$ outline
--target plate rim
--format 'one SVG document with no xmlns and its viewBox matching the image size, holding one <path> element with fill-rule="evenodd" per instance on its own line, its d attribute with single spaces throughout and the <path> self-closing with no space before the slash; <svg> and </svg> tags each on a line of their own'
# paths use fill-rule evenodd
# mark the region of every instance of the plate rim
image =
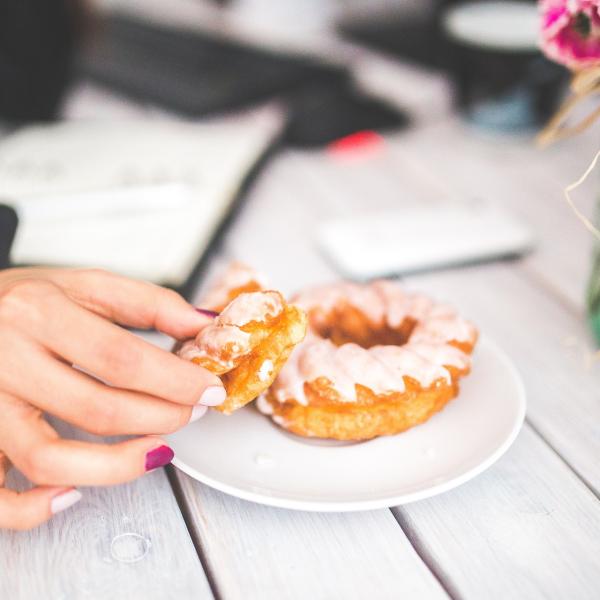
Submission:
<svg viewBox="0 0 600 600">
<path fill-rule="evenodd" d="M 212 488 L 232 496 L 248 501 L 272 507 L 311 512 L 356 512 L 396 507 L 435 496 L 460 486 L 485 471 L 501 458 L 512 445 L 520 432 L 525 420 L 527 404 L 526 389 L 520 374 L 513 362 L 499 346 L 487 336 L 481 336 L 479 343 L 490 347 L 508 370 L 512 373 L 517 392 L 517 414 L 511 430 L 502 443 L 484 460 L 463 473 L 444 482 L 430 486 L 424 489 L 398 495 L 364 500 L 336 501 L 316 500 L 303 500 L 273 496 L 254 492 L 225 483 L 203 474 L 179 459 L 175 456 L 171 464 L 192 478 Z"/>
</svg>

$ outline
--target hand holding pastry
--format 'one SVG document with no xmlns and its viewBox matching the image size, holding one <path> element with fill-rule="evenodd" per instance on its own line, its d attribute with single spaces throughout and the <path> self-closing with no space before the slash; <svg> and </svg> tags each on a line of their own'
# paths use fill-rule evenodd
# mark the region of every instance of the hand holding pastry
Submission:
<svg viewBox="0 0 600 600">
<path fill-rule="evenodd" d="M 75 485 L 109 485 L 133 479 L 147 471 L 170 462 L 173 453 L 156 434 L 172 432 L 202 415 L 207 407 L 224 402 L 226 392 L 217 376 L 152 345 L 115 324 L 144 328 L 155 328 L 178 339 L 189 338 L 213 320 L 197 312 L 175 292 L 98 270 L 14 269 L 0 272 L 0 486 L 11 463 L 39 487 L 20 494 L 0 487 L 0 526 L 21 529 L 33 527 L 79 499 Z M 62 439 L 43 417 L 46 412 L 93 434 L 104 435 L 134 434 L 140 437 L 109 445 Z"/>
<path fill-rule="evenodd" d="M 220 376 L 227 392 L 227 400 L 216 409 L 228 414 L 252 401 L 270 386 L 288 358 L 292 350 L 305 337 L 307 324 L 306 314 L 296 306 L 288 304 L 278 291 L 257 291 L 248 293 L 242 293 L 229 303 L 215 319 L 213 323 L 202 330 L 197 337 L 184 343 L 178 352 L 179 356 L 195 363 Z"/>
</svg>

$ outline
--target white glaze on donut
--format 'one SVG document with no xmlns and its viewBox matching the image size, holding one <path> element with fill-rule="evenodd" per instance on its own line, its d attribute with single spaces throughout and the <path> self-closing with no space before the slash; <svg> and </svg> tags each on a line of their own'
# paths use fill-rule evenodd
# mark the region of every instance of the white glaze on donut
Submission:
<svg viewBox="0 0 600 600">
<path fill-rule="evenodd" d="M 268 292 L 261 292 L 243 293 L 236 297 L 220 314 L 215 320 L 216 324 L 226 324 L 241 327 L 253 321 L 262 322 L 278 315 L 283 311 L 283 303 L 280 293 L 270 291 Z"/>
<path fill-rule="evenodd" d="M 404 382 L 403 376 L 410 377 L 418 381 L 421 386 L 426 388 L 433 384 L 438 378 L 450 382 L 450 374 L 444 366 L 436 363 L 429 357 L 426 358 L 412 351 L 411 346 L 407 344 L 404 346 L 377 346 L 367 350 L 370 354 L 395 371 L 400 381 Z M 404 391 L 404 384 L 397 390 Z"/>
<path fill-rule="evenodd" d="M 298 370 L 296 374 L 301 380 L 310 382 L 315 380 L 320 377 L 325 377 L 334 384 L 336 388 L 342 395 L 352 397 L 354 394 L 354 387 L 355 379 L 345 371 L 340 363 L 336 359 L 336 346 L 328 340 L 322 339 L 316 339 L 311 346 L 304 349 L 304 351 L 299 352 L 298 361 Z"/>
<path fill-rule="evenodd" d="M 200 332 L 195 341 L 197 349 L 197 356 L 210 358 L 221 364 L 223 367 L 232 368 L 235 360 L 240 357 L 248 353 L 250 349 L 250 334 L 233 325 L 221 325 L 223 326 L 210 325 Z M 228 361 L 223 358 L 224 354 L 228 356 Z"/>
<path fill-rule="evenodd" d="M 185 341 L 176 353 L 182 359 L 191 361 L 195 358 L 197 358 L 201 356 L 199 349 L 196 343 L 196 340 L 192 338 Z"/>
<path fill-rule="evenodd" d="M 452 307 L 435 303 L 425 295 L 408 293 L 397 283 L 387 280 L 381 280 L 365 285 L 345 282 L 311 288 L 297 295 L 293 301 L 311 314 L 311 320 L 316 312 L 317 319 L 324 318 L 339 304 L 345 302 L 361 310 L 375 326 L 385 321 L 390 328 L 399 328 L 405 318 L 409 317 L 419 322 L 416 330 L 420 331 L 419 338 L 423 341 L 448 341 L 469 342 L 474 340 L 476 334 L 474 326 L 460 317 Z"/>
<path fill-rule="evenodd" d="M 255 270 L 240 262 L 235 261 L 230 263 L 226 271 L 212 285 L 204 295 L 201 302 L 201 306 L 207 308 L 217 308 L 221 307 L 229 301 L 229 293 L 233 290 L 245 287 L 252 282 L 256 282 L 262 290 L 268 288 L 266 278 Z"/>
<path fill-rule="evenodd" d="M 259 411 L 264 414 L 268 415 L 272 415 L 274 411 L 273 408 L 266 398 L 264 394 L 263 394 L 258 397 L 256 401 L 256 405 Z"/>
<path fill-rule="evenodd" d="M 404 377 L 410 377 L 426 389 L 440 379 L 449 383 L 451 378 L 447 365 L 466 371 L 470 368 L 470 356 L 448 343 L 452 341 L 474 343 L 477 334 L 474 326 L 457 315 L 451 307 L 435 303 L 426 296 L 406 293 L 398 284 L 390 281 L 378 281 L 368 285 L 345 283 L 313 288 L 298 295 L 294 301 L 309 312 L 313 324 L 327 317 L 340 303 L 350 304 L 365 314 L 374 325 L 386 323 L 390 328 L 399 328 L 408 316 L 418 322 L 406 344 L 399 346 L 376 346 L 368 349 L 349 343 L 337 346 L 312 331 L 293 352 L 271 389 L 275 398 L 282 403 L 291 398 L 302 404 L 308 403 L 304 391 L 304 382 L 312 382 L 321 377 L 326 378 L 334 389 L 339 392 L 341 401 L 356 401 L 356 383 L 368 388 L 378 395 L 405 391 Z"/>
<path fill-rule="evenodd" d="M 257 374 L 259 380 L 263 382 L 268 380 L 270 376 L 271 376 L 273 372 L 274 366 L 273 362 L 267 358 L 262 364 Z"/>
<path fill-rule="evenodd" d="M 476 337 L 476 331 L 473 325 L 465 320 L 455 316 L 445 316 L 437 317 L 435 316 L 426 318 L 417 325 L 413 331 L 410 338 L 410 342 L 444 343 L 449 341 L 470 342 Z"/>
<path fill-rule="evenodd" d="M 382 303 L 375 289 L 348 282 L 341 282 L 335 285 L 329 285 L 314 287 L 300 293 L 293 298 L 294 303 L 307 311 L 316 309 L 324 317 L 338 305 L 345 302 L 358 309 L 365 314 L 374 325 L 381 325 L 384 314 Z"/>
<path fill-rule="evenodd" d="M 251 335 L 239 328 L 253 321 L 264 322 L 267 318 L 276 316 L 283 311 L 283 303 L 280 295 L 276 292 L 254 292 L 239 294 L 209 325 L 202 329 L 194 340 L 189 340 L 183 344 L 178 353 L 180 357 L 189 360 L 196 358 L 209 358 L 225 368 L 232 368 L 236 359 L 247 354 L 251 349 Z"/>
<path fill-rule="evenodd" d="M 416 379 L 424 389 L 439 379 L 450 382 L 450 372 L 442 365 L 451 363 L 434 361 L 430 355 L 426 357 L 422 354 L 428 354 L 428 347 L 420 344 L 416 352 L 409 346 L 377 346 L 365 349 L 355 344 L 344 344 L 338 347 L 328 340 L 318 339 L 307 345 L 303 342 L 296 351 L 296 355 L 282 369 L 272 389 L 275 397 L 281 402 L 293 398 L 301 404 L 306 404 L 307 400 L 304 391 L 304 381 L 312 382 L 321 377 L 326 378 L 335 390 L 339 392 L 341 401 L 356 401 L 356 384 L 367 387 L 378 395 L 396 392 L 403 392 L 405 388 L 404 375 Z M 450 360 L 461 365 L 468 365 L 469 357 L 458 349 L 453 349 L 462 356 L 450 356 Z M 435 358 L 442 359 L 446 353 L 436 351 Z"/>
<path fill-rule="evenodd" d="M 470 368 L 471 362 L 471 357 L 467 354 L 454 346 L 447 344 L 436 344 L 420 342 L 414 342 L 411 338 L 410 347 L 410 351 L 418 355 L 439 365 L 454 367 L 462 371 L 466 371 Z"/>
<path fill-rule="evenodd" d="M 301 347 L 304 349 L 309 342 L 306 337 L 303 342 L 294 348 L 282 370 L 278 374 L 277 378 L 271 388 L 280 402 L 284 402 L 289 398 L 294 398 L 301 403 L 306 404 L 306 399 L 304 391 L 304 380 L 299 371 L 298 362 L 300 355 L 305 353 L 299 351 Z"/>
</svg>

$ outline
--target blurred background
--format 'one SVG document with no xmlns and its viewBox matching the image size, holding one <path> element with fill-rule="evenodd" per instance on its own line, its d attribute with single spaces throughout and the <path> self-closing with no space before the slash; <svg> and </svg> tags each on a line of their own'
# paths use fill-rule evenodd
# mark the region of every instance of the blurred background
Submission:
<svg viewBox="0 0 600 600">
<path fill-rule="evenodd" d="M 178 288 L 189 295 L 214 249 L 224 258 L 238 258 L 264 269 L 289 290 L 338 275 L 358 279 L 403 275 L 527 255 L 524 264 L 581 305 L 591 244 L 561 199 L 561 189 L 587 165 L 597 145 L 593 132 L 541 152 L 532 139 L 565 96 L 568 70 L 544 58 L 538 47 L 539 16 L 536 3 L 516 0 L 473 2 L 458 0 L 168 0 L 4 0 L 0 6 L 0 140 L 1 264 L 97 265 Z M 574 249 L 567 254 L 555 238 L 558 224 Z M 593 195 L 582 193 L 582 210 L 591 211 Z"/>
</svg>

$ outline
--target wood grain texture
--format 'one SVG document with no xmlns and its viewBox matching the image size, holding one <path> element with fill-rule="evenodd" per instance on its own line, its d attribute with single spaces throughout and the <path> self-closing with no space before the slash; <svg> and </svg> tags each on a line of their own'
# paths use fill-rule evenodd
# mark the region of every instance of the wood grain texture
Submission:
<svg viewBox="0 0 600 600">
<path fill-rule="evenodd" d="M 541 153 L 527 139 L 493 138 L 469 130 L 459 119 L 445 116 L 446 99 L 416 97 L 413 89 L 405 100 L 435 109 L 435 120 L 389 137 L 384 152 L 359 161 L 338 160 L 324 153 L 285 152 L 258 181 L 211 268 L 213 272 L 230 257 L 245 260 L 268 273 L 277 287 L 288 292 L 337 275 L 316 249 L 315 231 L 321 221 L 333 217 L 482 196 L 506 205 L 531 225 L 540 240 L 536 252 L 520 263 L 456 270 L 411 279 L 410 284 L 454 303 L 506 349 L 521 371 L 529 394 L 529 421 L 564 459 L 559 457 L 527 426 L 510 452 L 484 475 L 445 495 L 394 510 L 403 532 L 390 511 L 335 515 L 283 511 L 238 500 L 210 489 L 179 473 L 175 475 L 192 529 L 219 595 L 225 599 L 346 598 L 448 598 L 448 594 L 425 565 L 431 566 L 453 598 L 476 600 L 483 598 L 600 598 L 599 502 L 566 465 L 571 465 L 593 490 L 600 490 L 599 374 L 580 315 L 591 240 L 563 202 L 560 190 L 583 170 L 597 146 L 594 133 Z M 131 484 L 105 489 L 86 489 L 83 502 L 31 533 L 0 532 L 0 598 L 209 598 L 213 597 L 164 474 L 161 470 Z M 374 89 L 402 98 L 405 82 L 382 81 L 398 70 L 382 63 L 379 79 L 359 68 L 359 78 Z M 577 197 L 588 215 L 595 196 L 586 193 Z M 135 563 L 122 561 L 139 555 L 145 538 L 151 542 L 146 555 Z M 92 98 L 83 107 L 95 114 L 98 102 Z M 129 102 L 103 112 L 129 111 Z M 117 537 L 132 533 L 142 537 Z"/>
<path fill-rule="evenodd" d="M 581 318 L 566 310 L 561 302 L 538 287 L 512 266 L 492 265 L 410 278 L 411 287 L 422 289 L 439 298 L 448 300 L 477 323 L 481 331 L 495 339 L 513 359 L 524 380 L 528 395 L 528 417 L 533 425 L 600 496 L 600 470 L 597 465 L 600 451 L 600 362 L 584 322 Z"/>
<path fill-rule="evenodd" d="M 202 548 L 219 595 L 227 600 L 300 599 L 328 600 L 340 598 L 347 600 L 370 598 L 381 600 L 404 598 L 445 599 L 447 595 L 419 558 L 389 511 L 385 510 L 348 514 L 331 514 L 309 513 L 272 508 L 230 497 L 195 481 L 178 471 L 176 475 L 193 521 L 193 530 Z"/>
<path fill-rule="evenodd" d="M 409 278 L 409 284 L 455 305 L 478 324 L 483 332 L 498 340 L 522 371 L 530 397 L 530 416 L 535 427 L 598 492 L 600 488 L 600 477 L 596 457 L 600 455 L 599 421 L 600 360 L 595 358 L 594 347 L 581 312 L 559 275 L 578 265 L 577 279 L 582 280 L 587 269 L 590 240 L 559 197 L 551 198 L 524 185 L 531 198 L 510 196 L 506 187 L 511 180 L 516 188 L 524 183 L 523 177 L 501 177 L 507 161 L 507 141 L 470 139 L 457 123 L 436 125 L 435 132 L 451 130 L 446 140 L 449 144 L 453 136 L 470 148 L 466 155 L 471 157 L 478 146 L 498 173 L 496 177 L 506 195 L 496 195 L 497 201 L 504 201 L 511 207 L 531 205 L 528 209 L 540 248 L 527 260 L 445 271 Z M 421 160 L 424 155 L 412 148 L 413 138 L 420 138 L 416 132 L 400 138 L 389 148 L 393 156 L 374 157 L 365 163 L 347 164 L 305 153 L 289 153 L 276 163 L 268 177 L 260 181 L 247 208 L 247 217 L 240 219 L 226 243 L 226 256 L 249 258 L 271 276 L 276 285 L 289 292 L 314 282 L 335 278 L 336 274 L 319 253 L 314 242 L 314 233 L 319 222 L 332 216 L 364 212 L 366 202 L 370 210 L 381 210 L 418 203 L 432 204 L 452 198 L 464 198 L 464 192 L 451 185 L 456 179 L 434 178 Z M 508 148 L 516 147 L 516 157 L 527 163 L 526 157 L 535 151 L 526 144 L 513 142 Z M 559 160 L 554 158 L 554 182 L 558 189 Z M 546 224 L 541 229 L 533 219 L 537 210 Z M 571 156 L 565 165 L 574 171 L 579 162 Z M 268 235 L 275 245 L 255 243 Z M 427 148 L 439 149 L 429 137 Z M 467 160 L 464 168 L 478 166 Z M 487 187 L 499 193 L 491 182 Z"/>
<path fill-rule="evenodd" d="M 593 237 L 576 217 L 565 201 L 563 189 L 583 173 L 598 150 L 597 132 L 591 131 L 573 140 L 554 146 L 543 151 L 535 147 L 532 137 L 491 136 L 471 129 L 456 116 L 414 130 L 396 141 L 392 149 L 402 170 L 422 189 L 437 197 L 464 199 L 481 197 L 506 207 L 530 226 L 536 237 L 536 250 L 527 259 L 525 265 L 531 275 L 546 283 L 546 287 L 570 303 L 579 310 L 583 311 L 585 283 L 589 272 Z M 592 173 L 588 182 L 573 194 L 581 211 L 592 219 L 597 198 L 598 173 Z M 452 156 L 448 155 L 448 148 L 452 148 Z"/>
<path fill-rule="evenodd" d="M 518 598 L 553 600 L 596 600 L 600 595 L 600 503 L 560 459 L 548 452 L 548 447 L 526 426 L 513 447 L 492 469 L 464 485 L 441 496 L 395 509 L 397 516 L 413 542 L 438 572 L 442 580 L 448 582 L 454 597 L 468 599 L 495 599 Z"/>
<path fill-rule="evenodd" d="M 82 488 L 83 498 L 77 505 L 54 517 L 47 524 L 28 532 L 0 531 L 0 598 L 24 600 L 46 598 L 72 600 L 78 599 L 112 600 L 116 598 L 180 599 L 187 598 L 212 599 L 212 594 L 163 470 L 158 470 L 133 483 L 107 488 Z"/>
<path fill-rule="evenodd" d="M 457 598 L 506 597 L 567 598 L 570 590 L 578 597 L 593 597 L 600 574 L 596 558 L 585 555 L 597 550 L 595 522 L 600 504 L 585 486 L 537 435 L 526 429 L 516 449 L 482 477 L 451 493 L 395 512 L 427 564 L 438 573 L 448 590 Z M 583 362 L 581 353 L 592 348 L 579 315 L 565 309 L 553 276 L 543 275 L 558 251 L 550 243 L 561 222 L 559 211 L 550 211 L 543 228 L 536 228 L 545 256 L 528 262 L 488 265 L 410 278 L 409 285 L 454 304 L 507 350 L 524 376 L 530 400 L 529 417 L 546 439 L 597 489 L 598 421 L 598 369 Z M 292 152 L 280 158 L 268 176 L 259 181 L 244 218 L 240 219 L 226 242 L 223 256 L 247 259 L 271 275 L 276 286 L 288 291 L 337 276 L 315 248 L 314 233 L 318 223 L 329 217 L 419 203 L 434 203 L 461 196 L 462 191 L 439 179 L 432 182 L 427 168 L 416 152 L 409 158 L 410 136 L 392 147 L 394 170 L 388 157 L 375 157 L 369 164 L 345 165 L 320 156 Z M 193 509 L 208 556 L 222 552 L 202 529 L 204 519 Z M 585 252 L 585 244 L 574 244 L 560 271 L 565 273 Z M 243 523 L 251 528 L 256 517 L 248 513 Z M 530 277 L 532 270 L 542 276 L 543 284 Z M 548 280 L 557 294 L 548 296 Z M 556 572 L 544 578 L 547 565 Z M 568 235 L 578 237 L 575 223 Z M 497 168 L 501 171 L 502 151 L 497 158 Z M 298 512 L 298 523 L 309 518 Z M 268 236 L 273 244 L 259 243 Z M 487 519 L 487 530 L 479 521 Z M 423 504 L 430 509 L 417 510 Z"/>
</svg>

